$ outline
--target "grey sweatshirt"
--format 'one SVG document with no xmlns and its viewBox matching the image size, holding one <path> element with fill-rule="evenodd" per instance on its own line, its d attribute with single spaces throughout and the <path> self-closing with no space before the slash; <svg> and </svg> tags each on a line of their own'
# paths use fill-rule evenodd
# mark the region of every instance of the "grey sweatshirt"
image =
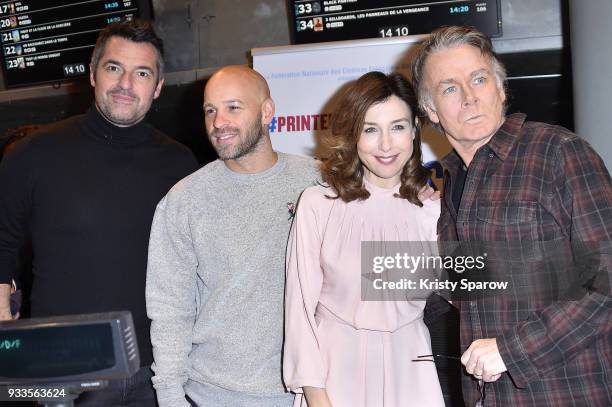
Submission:
<svg viewBox="0 0 612 407">
<path fill-rule="evenodd" d="M 281 380 L 281 361 L 283 326 L 283 304 L 285 253 L 294 205 L 303 189 L 313 184 L 320 177 L 315 160 L 279 153 L 279 159 L 271 169 L 255 174 L 241 174 L 230 171 L 220 159 L 211 163 L 179 182 L 157 206 L 150 237 L 146 292 L 147 312 L 152 321 L 151 336 L 154 357 L 153 380 L 161 407 L 188 406 L 183 387 L 188 380 L 214 386 L 240 394 L 272 397 L 282 395 L 284 390 Z"/>
</svg>

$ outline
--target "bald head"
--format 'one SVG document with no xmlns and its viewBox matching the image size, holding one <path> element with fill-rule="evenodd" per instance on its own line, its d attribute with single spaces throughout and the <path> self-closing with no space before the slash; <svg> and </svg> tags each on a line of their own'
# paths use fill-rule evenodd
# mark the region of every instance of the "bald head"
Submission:
<svg viewBox="0 0 612 407">
<path fill-rule="evenodd" d="M 211 76 L 205 87 L 205 92 L 209 87 L 222 86 L 226 86 L 230 83 L 235 83 L 245 87 L 246 90 L 255 98 L 259 101 L 262 102 L 270 97 L 270 91 L 267 83 L 264 77 L 256 71 L 248 67 L 240 65 L 230 65 L 220 69 Z"/>
<path fill-rule="evenodd" d="M 221 158 L 227 161 L 237 160 L 259 154 L 264 150 L 264 155 L 273 154 L 268 132 L 268 126 L 274 115 L 274 103 L 270 97 L 270 92 L 267 82 L 259 73 L 245 66 L 231 65 L 221 69 L 211 76 L 205 87 L 204 96 L 204 108 L 206 129 L 211 143 Z"/>
</svg>

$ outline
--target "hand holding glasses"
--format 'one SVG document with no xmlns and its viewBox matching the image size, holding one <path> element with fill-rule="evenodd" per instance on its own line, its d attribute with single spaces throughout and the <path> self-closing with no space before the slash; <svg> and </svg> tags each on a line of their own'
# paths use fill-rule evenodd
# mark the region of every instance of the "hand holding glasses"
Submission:
<svg viewBox="0 0 612 407">
<path fill-rule="evenodd" d="M 420 355 L 416 357 L 418 358 L 411 361 L 416 362 L 437 362 L 441 360 L 452 360 L 456 361 L 461 362 L 461 358 L 456 356 L 447 355 L 441 354 L 429 354 L 427 355 Z M 478 379 L 477 386 L 480 394 L 480 398 L 474 407 L 484 407 L 485 393 L 485 388 L 486 382 L 485 382 L 475 374 L 474 376 Z"/>
</svg>

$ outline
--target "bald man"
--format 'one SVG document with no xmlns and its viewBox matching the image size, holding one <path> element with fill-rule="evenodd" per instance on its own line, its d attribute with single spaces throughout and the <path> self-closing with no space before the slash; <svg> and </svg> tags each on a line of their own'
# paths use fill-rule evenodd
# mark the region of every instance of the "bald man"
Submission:
<svg viewBox="0 0 612 407">
<path fill-rule="evenodd" d="M 151 232 L 146 294 L 148 316 L 152 319 L 151 334 L 154 356 L 154 384 L 160 406 L 189 406 L 189 400 L 199 407 L 258 407 L 291 406 L 293 397 L 285 391 L 281 381 L 281 354 L 283 330 L 283 303 L 285 251 L 295 203 L 302 190 L 320 177 L 314 160 L 275 152 L 270 141 L 268 126 L 274 116 L 275 106 L 264 78 L 254 70 L 241 66 L 229 66 L 220 70 L 210 78 L 205 88 L 203 109 L 208 137 L 220 158 L 178 183 L 158 205 Z"/>
</svg>

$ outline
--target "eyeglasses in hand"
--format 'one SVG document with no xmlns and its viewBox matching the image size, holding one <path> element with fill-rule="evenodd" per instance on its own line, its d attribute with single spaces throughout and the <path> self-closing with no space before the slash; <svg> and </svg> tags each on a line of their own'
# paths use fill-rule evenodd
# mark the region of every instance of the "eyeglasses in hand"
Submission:
<svg viewBox="0 0 612 407">
<path fill-rule="evenodd" d="M 416 362 L 437 362 L 441 360 L 452 360 L 460 362 L 462 358 L 455 356 L 440 354 L 429 354 L 427 355 L 420 355 L 416 357 L 418 358 L 411 361 Z M 478 390 L 480 394 L 480 398 L 477 403 L 475 407 L 484 407 L 485 393 L 485 387 L 486 383 L 481 378 L 477 383 Z"/>
</svg>

